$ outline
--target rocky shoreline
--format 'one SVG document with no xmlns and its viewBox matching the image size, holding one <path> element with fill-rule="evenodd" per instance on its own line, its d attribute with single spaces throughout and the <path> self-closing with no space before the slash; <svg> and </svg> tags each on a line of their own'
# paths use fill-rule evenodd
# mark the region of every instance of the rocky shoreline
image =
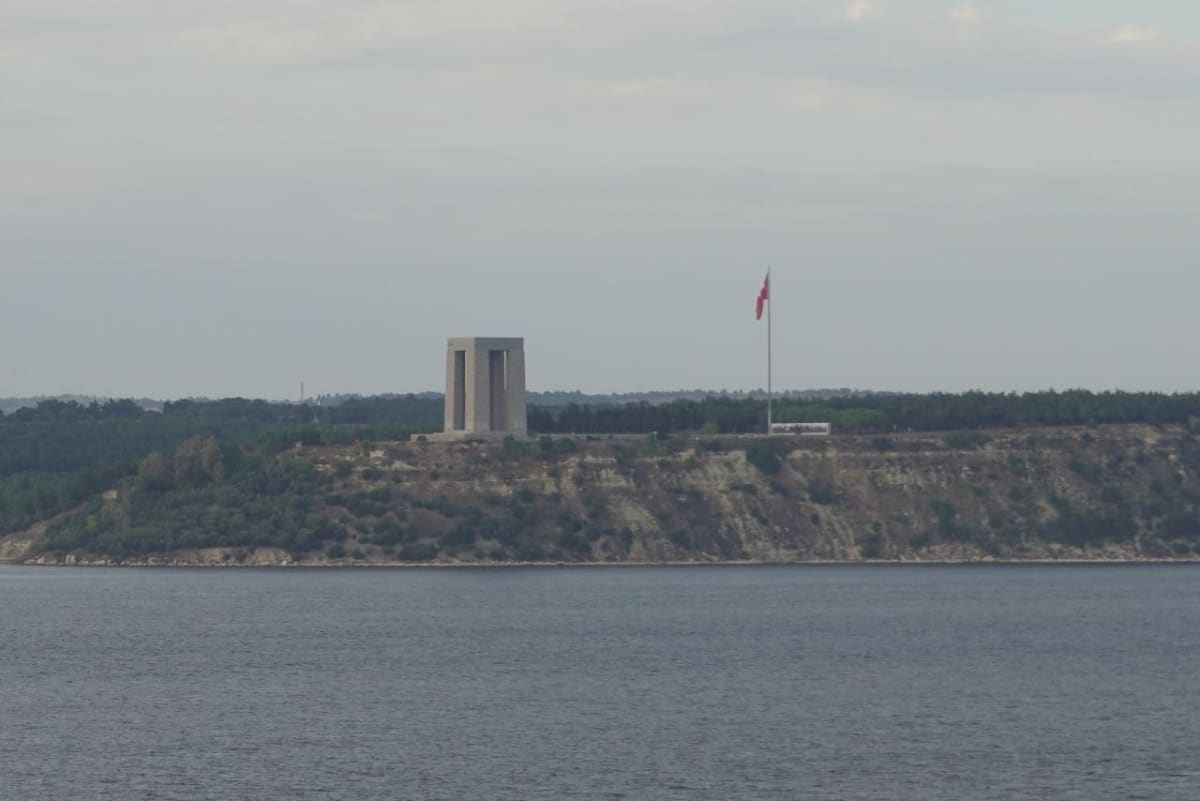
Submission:
<svg viewBox="0 0 1200 801">
<path fill-rule="evenodd" d="M 296 559 L 285 556 L 254 554 L 241 559 L 234 555 L 187 554 L 159 556 L 129 560 L 115 560 L 102 557 L 82 557 L 75 555 L 60 557 L 39 556 L 26 560 L 0 559 L 0 564 L 46 567 L 204 568 L 383 568 L 420 569 L 566 567 L 606 568 L 625 567 L 735 567 L 758 566 L 848 566 L 865 565 L 880 566 L 1047 565 L 1200 565 L 1199 557 L 1164 558 L 1102 555 L 1072 555 L 1019 559 L 1001 558 L 985 555 L 975 557 L 874 559 L 845 560 L 827 559 L 786 561 L 738 560 L 680 561 L 551 561 L 529 562 L 505 561 L 431 561 Z"/>
</svg>

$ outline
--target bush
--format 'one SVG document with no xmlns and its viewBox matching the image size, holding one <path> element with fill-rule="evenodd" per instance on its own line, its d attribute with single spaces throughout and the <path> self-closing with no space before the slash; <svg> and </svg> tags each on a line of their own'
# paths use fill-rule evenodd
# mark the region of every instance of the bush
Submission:
<svg viewBox="0 0 1200 801">
<path fill-rule="evenodd" d="M 397 558 L 402 561 L 413 562 L 420 562 L 432 560 L 437 557 L 439 550 L 436 545 L 425 543 L 418 544 L 409 544 L 402 547 L 397 551 Z"/>
<path fill-rule="evenodd" d="M 882 555 L 882 536 L 880 532 L 876 531 L 872 531 L 862 535 L 857 542 L 862 558 L 867 559 L 879 559 Z"/>
<path fill-rule="evenodd" d="M 838 496 L 836 489 L 832 484 L 824 481 L 814 479 L 809 481 L 807 489 L 809 498 L 812 502 L 821 505 L 831 505 L 837 502 Z"/>
<path fill-rule="evenodd" d="M 932 500 L 931 507 L 937 519 L 939 529 L 943 536 L 953 536 L 958 533 L 958 529 L 956 520 L 957 516 L 957 511 L 950 502 L 942 500 Z"/>
<path fill-rule="evenodd" d="M 584 555 L 590 555 L 591 551 L 591 547 L 587 538 L 581 534 L 569 531 L 564 531 L 559 533 L 556 542 L 557 546 L 569 554 Z"/>
<path fill-rule="evenodd" d="M 1190 539 L 1200 539 L 1200 519 L 1195 514 L 1180 510 L 1176 510 L 1168 514 L 1162 524 L 1164 532 L 1169 536 Z"/>
<path fill-rule="evenodd" d="M 584 524 L 583 520 L 567 509 L 560 509 L 555 516 L 555 523 L 561 530 L 571 532 L 578 532 L 583 528 Z"/>
<path fill-rule="evenodd" d="M 510 434 L 503 439 L 501 446 L 500 453 L 503 458 L 510 459 L 518 459 L 532 454 L 536 447 L 534 443 L 523 440 L 518 440 Z"/>
<path fill-rule="evenodd" d="M 372 533 L 367 542 L 384 547 L 393 547 L 401 542 L 404 537 L 404 529 L 393 516 L 389 515 L 379 521 L 374 525 Z"/>
<path fill-rule="evenodd" d="M 749 444 L 746 449 L 746 457 L 747 461 L 765 475 L 774 475 L 780 472 L 782 465 L 782 461 L 779 455 L 777 446 L 768 440 L 757 440 Z"/>
<path fill-rule="evenodd" d="M 1102 503 L 1113 505 L 1123 505 L 1127 503 L 1127 499 L 1125 494 L 1119 486 L 1108 484 L 1103 487 L 1100 493 L 1100 499 Z"/>
<path fill-rule="evenodd" d="M 692 537 L 688 532 L 681 529 L 677 529 L 670 532 L 669 539 L 674 546 L 684 549 L 690 549 L 694 546 Z"/>
<path fill-rule="evenodd" d="M 442 535 L 438 541 L 443 550 L 460 551 L 474 546 L 476 535 L 475 530 L 468 525 L 460 523 Z"/>
<path fill-rule="evenodd" d="M 346 557 L 346 551 L 344 547 L 341 543 L 335 543 L 327 549 L 326 554 L 329 559 L 342 559 Z"/>
<path fill-rule="evenodd" d="M 546 560 L 546 551 L 539 545 L 535 543 L 526 543 L 517 550 L 514 560 L 524 562 L 534 562 Z"/>
<path fill-rule="evenodd" d="M 539 448 L 542 455 L 546 456 L 563 455 L 572 453 L 577 450 L 577 445 L 572 439 L 566 438 L 561 438 L 555 439 L 548 436 L 543 436 L 539 438 Z"/>
<path fill-rule="evenodd" d="M 1125 541 L 1136 535 L 1137 525 L 1130 512 L 1126 509 L 1085 511 L 1081 512 L 1073 511 L 1069 506 L 1060 510 L 1060 516 L 1047 522 L 1042 528 L 1042 536 L 1051 541 L 1057 541 L 1072 545 L 1090 545 L 1110 541 Z"/>
<path fill-rule="evenodd" d="M 1093 482 L 1099 482 L 1103 477 L 1103 470 L 1100 465 L 1085 460 L 1078 457 L 1072 457 L 1068 463 L 1068 467 L 1086 481 Z"/>
<path fill-rule="evenodd" d="M 985 445 L 991 441 L 990 437 L 984 434 L 978 432 L 964 431 L 955 431 L 947 434 L 943 437 L 943 441 L 947 448 L 958 450 L 975 450 Z"/>
</svg>

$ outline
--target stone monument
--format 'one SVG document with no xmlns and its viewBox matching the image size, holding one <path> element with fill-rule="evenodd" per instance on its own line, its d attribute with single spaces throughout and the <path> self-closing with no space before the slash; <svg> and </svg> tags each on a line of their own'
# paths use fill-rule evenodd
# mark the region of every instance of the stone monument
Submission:
<svg viewBox="0 0 1200 801">
<path fill-rule="evenodd" d="M 438 438 L 457 439 L 513 436 L 522 437 L 527 435 L 524 343 L 523 338 L 464 338 L 449 338 L 446 357 L 446 379 L 444 433 Z"/>
</svg>

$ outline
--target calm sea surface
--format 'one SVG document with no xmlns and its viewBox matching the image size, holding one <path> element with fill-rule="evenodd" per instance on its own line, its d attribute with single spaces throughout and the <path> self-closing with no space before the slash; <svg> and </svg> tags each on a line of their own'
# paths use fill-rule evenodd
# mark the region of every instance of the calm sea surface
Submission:
<svg viewBox="0 0 1200 801">
<path fill-rule="evenodd" d="M 41 569 L 0 566 L 0 798 L 24 801 L 315 799 L 648 799 L 834 799 L 884 801 L 1200 799 L 1200 567 L 836 567 L 346 570 Z"/>
</svg>

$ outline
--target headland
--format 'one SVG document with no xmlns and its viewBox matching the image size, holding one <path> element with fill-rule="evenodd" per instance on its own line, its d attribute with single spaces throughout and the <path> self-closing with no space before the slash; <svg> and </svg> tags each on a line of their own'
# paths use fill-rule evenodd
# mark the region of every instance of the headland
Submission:
<svg viewBox="0 0 1200 801">
<path fill-rule="evenodd" d="M 1186 561 L 1200 558 L 1200 443 L 1187 425 L 1113 425 L 835 436 L 827 438 L 645 435 L 636 437 L 566 436 L 484 442 L 381 441 L 368 443 L 295 445 L 250 463 L 228 464 L 210 441 L 191 439 L 173 457 L 146 458 L 137 475 L 119 479 L 75 507 L 0 538 L 0 561 L 31 564 L 278 565 L 704 564 L 709 563 L 1059 561 Z"/>
</svg>

